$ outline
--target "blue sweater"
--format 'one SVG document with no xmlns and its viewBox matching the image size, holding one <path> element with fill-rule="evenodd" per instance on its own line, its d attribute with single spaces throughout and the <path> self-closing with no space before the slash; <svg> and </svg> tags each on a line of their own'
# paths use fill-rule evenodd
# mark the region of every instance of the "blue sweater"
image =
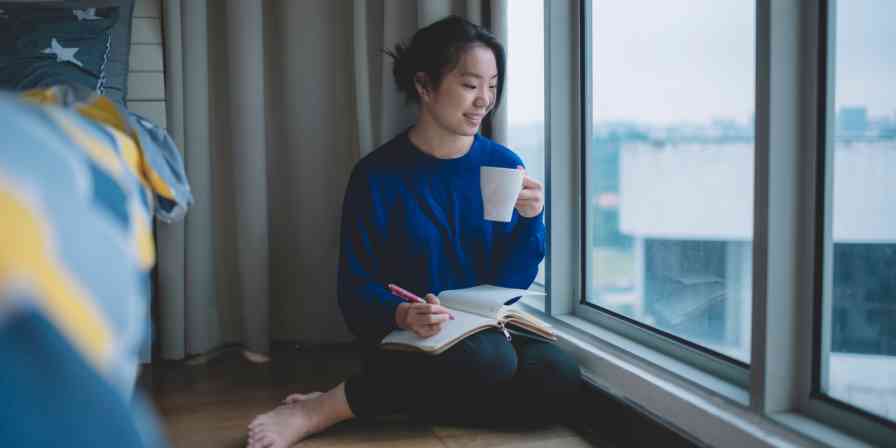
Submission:
<svg viewBox="0 0 896 448">
<path fill-rule="evenodd" d="M 437 159 L 414 147 L 405 131 L 360 160 L 353 169 L 343 203 L 340 259 L 338 281 L 338 299 L 346 324 L 362 343 L 375 344 L 395 328 L 395 311 L 401 300 L 391 295 L 385 284 L 394 283 L 420 295 L 482 284 L 527 288 L 534 279 L 545 250 L 545 227 L 542 213 L 533 218 L 521 217 L 515 210 L 511 223 L 484 221 L 480 182 L 480 166 L 493 166 L 513 168 L 523 163 L 511 150 L 477 134 L 469 152 L 457 159 Z"/>
</svg>

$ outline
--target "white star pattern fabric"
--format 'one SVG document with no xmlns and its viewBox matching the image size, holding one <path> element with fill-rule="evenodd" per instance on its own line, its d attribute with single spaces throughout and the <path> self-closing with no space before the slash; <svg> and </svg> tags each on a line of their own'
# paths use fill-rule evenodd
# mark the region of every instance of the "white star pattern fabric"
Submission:
<svg viewBox="0 0 896 448">
<path fill-rule="evenodd" d="M 87 20 L 99 20 L 101 17 L 96 16 L 96 8 L 90 8 L 86 9 L 74 9 L 73 14 L 77 17 L 78 21 Z"/>
<path fill-rule="evenodd" d="M 75 47 L 71 48 L 65 48 L 61 46 L 55 38 L 52 38 L 50 48 L 45 48 L 42 52 L 46 54 L 56 55 L 57 62 L 69 62 L 83 68 L 83 64 L 74 57 L 75 53 L 80 49 Z"/>
</svg>

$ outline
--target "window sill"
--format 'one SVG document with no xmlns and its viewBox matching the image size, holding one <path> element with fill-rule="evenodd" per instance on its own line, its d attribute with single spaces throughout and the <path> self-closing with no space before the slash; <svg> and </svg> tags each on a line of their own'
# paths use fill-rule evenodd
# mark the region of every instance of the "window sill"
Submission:
<svg viewBox="0 0 896 448">
<path fill-rule="evenodd" d="M 867 445 L 804 416 L 790 413 L 765 418 L 749 408 L 749 391 L 734 384 L 726 382 L 665 355 L 659 353 L 572 315 L 541 316 L 556 329 L 562 346 L 575 356 L 579 362 L 586 380 L 609 393 L 643 410 L 663 424 L 689 435 L 710 446 L 818 446 L 863 447 Z"/>
</svg>

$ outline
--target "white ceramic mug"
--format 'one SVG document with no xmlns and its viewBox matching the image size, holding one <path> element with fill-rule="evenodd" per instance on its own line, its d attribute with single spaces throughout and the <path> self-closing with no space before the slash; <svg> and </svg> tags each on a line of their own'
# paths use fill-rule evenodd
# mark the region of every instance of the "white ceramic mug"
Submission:
<svg viewBox="0 0 896 448">
<path fill-rule="evenodd" d="M 524 171 L 517 169 L 483 166 L 480 171 L 480 179 L 483 203 L 484 219 L 492 221 L 510 222 L 513 214 L 514 207 L 522 187 Z"/>
</svg>

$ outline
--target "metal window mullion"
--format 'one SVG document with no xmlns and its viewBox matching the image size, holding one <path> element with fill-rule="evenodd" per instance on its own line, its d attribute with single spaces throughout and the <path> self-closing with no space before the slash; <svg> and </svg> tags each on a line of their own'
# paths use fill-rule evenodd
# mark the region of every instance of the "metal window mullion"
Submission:
<svg viewBox="0 0 896 448">
<path fill-rule="evenodd" d="M 799 319 L 798 303 L 800 255 L 798 243 L 800 239 L 799 197 L 801 184 L 800 149 L 801 86 L 804 62 L 801 58 L 800 19 L 806 7 L 806 2 L 783 2 L 759 0 L 756 6 L 756 127 L 754 198 L 753 319 L 751 357 L 751 407 L 762 414 L 794 410 L 797 406 L 798 368 L 801 347 L 797 340 Z"/>
<path fill-rule="evenodd" d="M 594 3 L 590 0 L 583 0 L 581 11 L 581 40 L 579 56 L 581 63 L 580 68 L 581 78 L 579 84 L 582 93 L 581 112 L 581 128 L 579 133 L 581 137 L 580 166 L 578 171 L 581 177 L 580 192 L 581 215 L 580 244 L 581 275 L 579 280 L 580 292 L 577 303 L 583 303 L 587 300 L 589 292 L 588 282 L 591 275 L 594 261 L 591 253 L 593 225 L 595 218 L 590 211 L 590 199 L 589 194 L 591 182 L 589 177 L 597 174 L 589 171 L 592 164 L 593 150 L 592 139 L 594 128 L 593 108 L 594 103 L 593 54 L 593 11 Z"/>
<path fill-rule="evenodd" d="M 819 312 L 814 314 L 813 322 L 806 323 L 811 327 L 817 326 L 817 337 L 810 351 L 810 368 L 819 375 L 807 384 L 806 389 L 811 393 L 828 383 L 828 358 L 824 356 L 813 359 L 819 354 L 830 353 L 831 337 L 831 325 L 823 325 L 832 322 L 833 258 L 833 170 L 835 139 L 835 111 L 834 96 L 836 57 L 835 47 L 836 37 L 835 14 L 835 0 L 827 1 L 821 0 L 815 19 L 817 25 L 814 29 L 817 40 L 824 39 L 825 61 L 816 71 L 824 70 L 823 76 L 819 78 L 822 83 L 815 98 L 818 110 L 822 114 L 816 121 L 817 125 L 809 129 L 815 137 L 821 136 L 822 142 L 816 141 L 810 152 L 824 162 L 814 172 L 819 173 L 815 185 L 822 195 L 814 195 L 813 199 L 820 202 L 820 214 L 817 210 L 812 216 L 818 216 L 816 232 L 820 232 L 818 242 L 814 247 L 816 260 L 819 260 L 817 276 L 813 278 L 815 287 L 806 289 L 812 294 L 808 302 L 814 305 L 821 305 Z M 819 30 L 818 26 L 824 26 L 824 30 Z M 822 14 L 825 20 L 819 20 Z M 821 126 L 820 134 L 817 126 Z"/>
<path fill-rule="evenodd" d="M 578 173 L 580 145 L 579 138 L 579 75 L 578 54 L 580 42 L 579 17 L 579 2 L 575 0 L 545 0 L 545 136 L 547 196 L 546 206 L 550 207 L 546 222 L 548 230 L 546 278 L 549 294 L 545 308 L 547 313 L 555 315 L 569 314 L 580 293 L 578 286 L 580 275 L 579 242 L 580 196 L 580 177 Z"/>
<path fill-rule="evenodd" d="M 830 340 L 829 336 L 816 332 L 829 314 L 817 305 L 816 298 L 820 292 L 817 285 L 828 284 L 820 288 L 830 290 L 830 275 L 823 274 L 832 268 L 827 257 L 822 256 L 831 246 L 831 184 L 825 180 L 830 179 L 832 154 L 827 148 L 833 141 L 833 107 L 824 100 L 833 95 L 833 39 L 832 29 L 824 18 L 825 0 L 812 1 L 804 14 L 803 38 L 805 77 L 802 126 L 805 180 L 801 199 L 803 226 L 804 230 L 801 241 L 801 257 L 805 261 L 800 272 L 800 303 L 799 342 L 801 354 L 798 373 L 798 397 L 797 408 L 802 411 L 806 406 L 816 383 L 827 380 L 814 376 L 820 372 L 814 367 L 825 360 L 817 358 L 820 346 L 822 354 Z"/>
</svg>

